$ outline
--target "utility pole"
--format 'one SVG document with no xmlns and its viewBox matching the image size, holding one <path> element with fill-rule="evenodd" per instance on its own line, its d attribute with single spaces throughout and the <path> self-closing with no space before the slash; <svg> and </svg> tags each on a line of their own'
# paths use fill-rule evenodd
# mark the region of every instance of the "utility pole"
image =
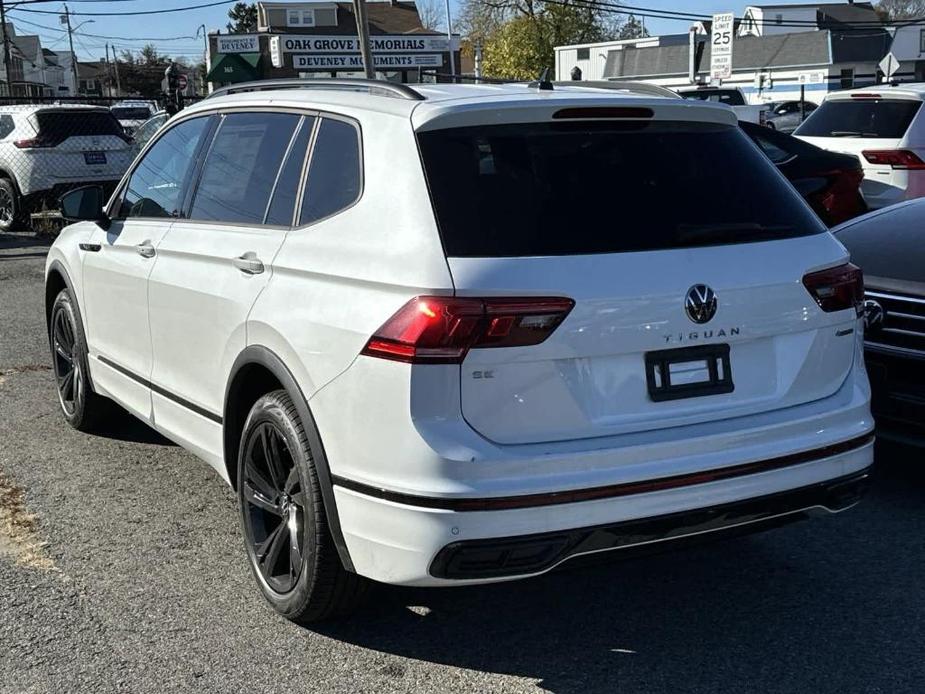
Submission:
<svg viewBox="0 0 925 694">
<path fill-rule="evenodd" d="M 452 42 L 452 29 L 450 9 L 450 4 L 449 0 L 445 0 L 446 24 L 450 65 L 451 74 L 454 79 L 451 81 L 455 82 L 456 71 L 455 58 Z"/>
<path fill-rule="evenodd" d="M 12 96 L 11 83 L 11 69 L 9 45 L 9 40 L 6 25 L 4 0 L 0 0 L 0 25 L 2 25 L 3 58 L 7 87 L 7 96 Z"/>
<path fill-rule="evenodd" d="M 371 53 L 370 47 L 368 25 L 366 10 L 365 0 L 353 0 L 353 6 L 357 24 L 358 36 L 360 44 L 360 51 L 362 56 L 366 78 L 371 79 L 375 79 L 375 69 Z"/>
<path fill-rule="evenodd" d="M 67 5 L 64 5 L 65 17 L 67 28 L 70 49 L 74 80 L 74 92 L 73 96 L 77 96 L 79 93 L 79 80 L 76 54 L 74 49 L 72 31 L 69 12 Z"/>
<path fill-rule="evenodd" d="M 106 66 L 107 88 L 108 96 L 112 98 L 112 73 L 110 61 L 109 56 L 109 44 L 107 43 L 105 44 L 106 56 Z"/>
<path fill-rule="evenodd" d="M 115 52 L 115 46 L 113 49 L 113 63 L 116 82 L 116 96 L 121 96 L 122 92 L 121 88 L 119 72 L 118 63 L 118 58 Z"/>
</svg>

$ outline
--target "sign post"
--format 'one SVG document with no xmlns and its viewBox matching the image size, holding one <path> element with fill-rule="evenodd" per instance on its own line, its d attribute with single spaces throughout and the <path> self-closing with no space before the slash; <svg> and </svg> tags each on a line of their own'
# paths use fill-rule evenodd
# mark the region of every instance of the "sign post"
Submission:
<svg viewBox="0 0 925 694">
<path fill-rule="evenodd" d="M 734 13 L 723 13 L 713 15 L 712 23 L 710 68 L 711 80 L 719 80 L 728 79 L 732 74 L 732 63 L 734 32 Z"/>
<path fill-rule="evenodd" d="M 896 57 L 891 51 L 879 62 L 878 66 L 883 73 L 886 82 L 890 82 L 893 76 L 899 69 L 899 62 Z"/>
</svg>

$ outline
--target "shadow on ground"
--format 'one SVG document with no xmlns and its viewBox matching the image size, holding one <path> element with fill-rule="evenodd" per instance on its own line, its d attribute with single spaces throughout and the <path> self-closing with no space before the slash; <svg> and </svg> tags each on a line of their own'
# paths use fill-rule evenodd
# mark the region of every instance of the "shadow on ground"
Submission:
<svg viewBox="0 0 925 694">
<path fill-rule="evenodd" d="M 881 444 L 872 492 L 861 505 L 840 515 L 814 519 L 758 535 L 642 558 L 557 573 L 531 580 L 490 586 L 438 590 L 379 588 L 364 615 L 317 630 L 331 637 L 378 651 L 463 668 L 537 678 L 545 689 L 558 692 L 609 691 L 916 691 L 925 670 L 921 657 L 921 632 L 925 611 L 920 582 L 909 586 L 883 578 L 884 560 L 925 568 L 925 469 L 920 451 Z M 783 542 L 775 533 L 798 533 L 798 542 Z M 843 571 L 844 558 L 865 570 Z M 819 613 L 830 614 L 819 624 Z"/>
</svg>

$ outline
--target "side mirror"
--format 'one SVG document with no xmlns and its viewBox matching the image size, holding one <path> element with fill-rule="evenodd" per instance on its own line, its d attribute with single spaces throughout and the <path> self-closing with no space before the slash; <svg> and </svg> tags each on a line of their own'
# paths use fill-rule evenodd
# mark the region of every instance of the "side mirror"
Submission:
<svg viewBox="0 0 925 694">
<path fill-rule="evenodd" d="M 74 189 L 64 194 L 60 199 L 61 216 L 68 221 L 82 221 L 109 222 L 103 209 L 105 200 L 102 186 L 89 185 Z"/>
</svg>

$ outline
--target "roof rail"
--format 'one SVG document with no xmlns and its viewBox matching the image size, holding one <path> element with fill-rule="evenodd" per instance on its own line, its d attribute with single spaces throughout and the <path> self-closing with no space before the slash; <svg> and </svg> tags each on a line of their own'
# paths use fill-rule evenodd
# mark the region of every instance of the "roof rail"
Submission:
<svg viewBox="0 0 925 694">
<path fill-rule="evenodd" d="M 380 80 L 362 79 L 326 79 L 277 79 L 261 80 L 242 83 L 217 89 L 206 98 L 256 91 L 298 89 L 344 91 L 367 91 L 370 95 L 391 97 L 417 101 L 424 100 L 424 96 L 407 85 Z"/>
<path fill-rule="evenodd" d="M 660 96 L 668 98 L 682 98 L 678 93 L 666 87 L 654 84 L 634 81 L 597 80 L 599 81 L 559 81 L 552 83 L 557 87 L 571 87 L 630 91 L 653 96 Z"/>
</svg>

